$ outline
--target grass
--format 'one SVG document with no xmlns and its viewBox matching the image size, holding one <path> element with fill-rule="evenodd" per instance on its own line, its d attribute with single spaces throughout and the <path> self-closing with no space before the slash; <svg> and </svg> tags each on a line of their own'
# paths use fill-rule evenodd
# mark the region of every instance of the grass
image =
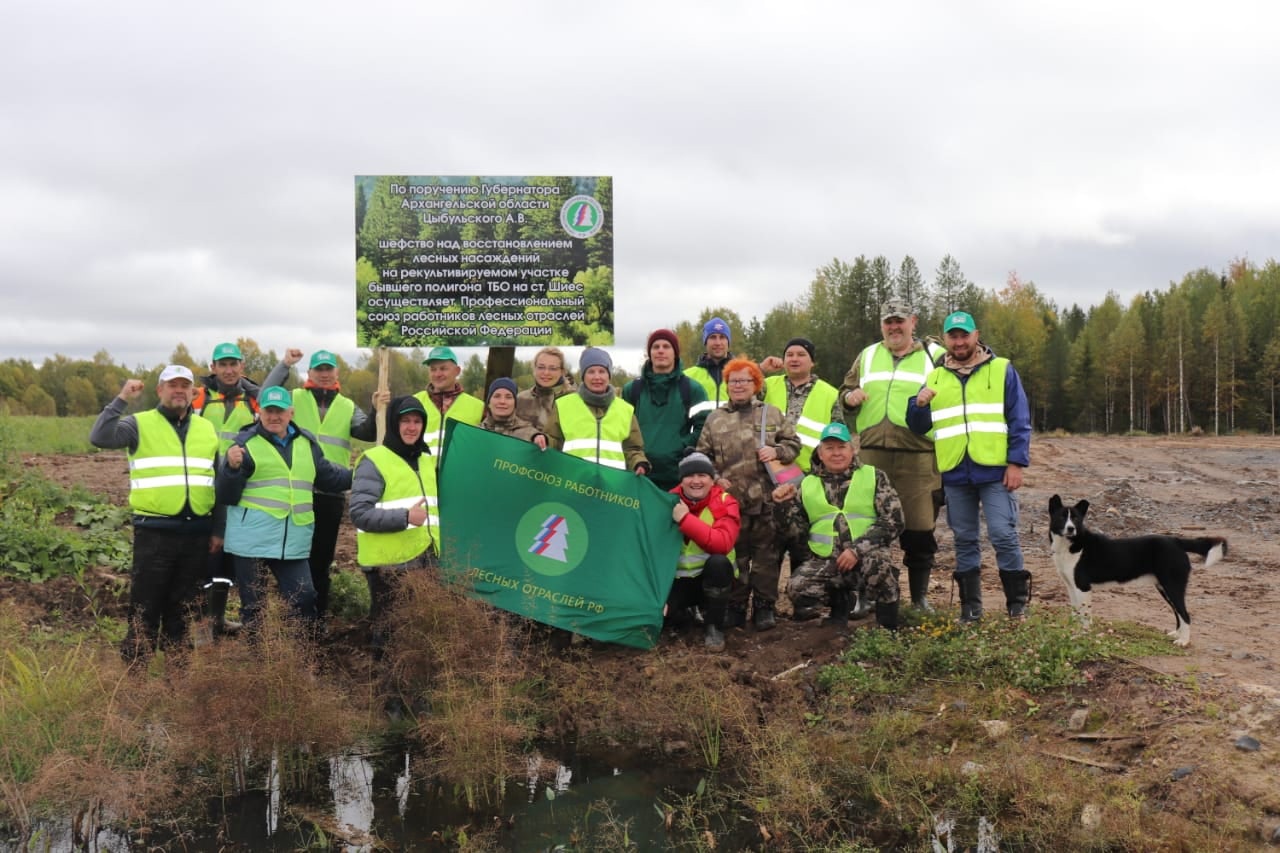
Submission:
<svg viewBox="0 0 1280 853">
<path fill-rule="evenodd" d="M 0 415 L 0 448 L 10 451 L 42 455 L 57 454 L 73 454 L 95 452 L 95 448 L 89 443 L 88 436 L 97 416 L 61 417 L 46 417 L 23 415 Z"/>
</svg>

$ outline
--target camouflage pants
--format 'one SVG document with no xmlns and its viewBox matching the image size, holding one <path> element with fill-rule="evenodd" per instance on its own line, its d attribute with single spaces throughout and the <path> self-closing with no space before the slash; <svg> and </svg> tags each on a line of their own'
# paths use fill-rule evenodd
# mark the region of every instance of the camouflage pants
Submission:
<svg viewBox="0 0 1280 853">
<path fill-rule="evenodd" d="M 738 539 L 735 547 L 738 576 L 730 596 L 730 607 L 744 609 L 753 590 L 757 606 L 767 605 L 771 608 L 778 596 L 781 565 L 772 516 L 767 512 L 758 515 L 744 515 Z"/>
<path fill-rule="evenodd" d="M 859 451 L 859 460 L 885 472 L 898 495 L 903 509 L 905 528 L 899 539 L 904 554 L 903 563 L 909 568 L 932 569 L 937 546 L 934 531 L 939 508 L 935 500 L 935 492 L 941 490 L 941 478 L 938 472 L 935 453 L 877 448 L 866 448 Z"/>
<path fill-rule="evenodd" d="M 863 556 L 852 571 L 842 572 L 838 569 L 834 558 L 824 558 L 813 555 L 793 570 L 787 586 L 787 595 L 793 602 L 804 599 L 824 601 L 830 592 L 845 589 L 856 592 L 874 602 L 887 604 L 899 601 L 899 568 L 893 563 L 888 548 L 878 548 Z"/>
</svg>

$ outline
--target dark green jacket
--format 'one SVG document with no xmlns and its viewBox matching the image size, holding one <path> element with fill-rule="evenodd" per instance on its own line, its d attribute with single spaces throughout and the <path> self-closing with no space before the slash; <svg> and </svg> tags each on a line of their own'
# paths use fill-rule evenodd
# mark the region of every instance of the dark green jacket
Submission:
<svg viewBox="0 0 1280 853">
<path fill-rule="evenodd" d="M 645 452 L 652 467 L 649 475 L 654 484 L 666 491 L 679 484 L 678 465 L 684 448 L 695 446 L 708 413 L 705 409 L 691 418 L 688 411 L 706 401 L 706 392 L 699 384 L 684 377 L 681 362 L 677 359 L 674 372 L 666 374 L 653 373 L 651 361 L 646 361 L 640 378 L 629 382 L 623 388 L 622 397 L 633 405 L 644 440 Z M 681 392 L 681 381 L 686 384 L 687 394 Z"/>
</svg>

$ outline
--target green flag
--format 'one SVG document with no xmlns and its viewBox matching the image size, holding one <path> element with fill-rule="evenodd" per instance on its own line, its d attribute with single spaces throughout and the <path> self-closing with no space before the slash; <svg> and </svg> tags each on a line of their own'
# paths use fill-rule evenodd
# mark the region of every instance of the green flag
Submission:
<svg viewBox="0 0 1280 853">
<path fill-rule="evenodd" d="M 449 420 L 439 478 L 442 541 L 441 562 L 447 577 L 463 584 L 474 596 L 503 609 L 600 640 L 644 648 L 655 645 L 662 625 L 662 610 L 674 577 L 683 539 L 670 514 L 676 498 L 634 473 L 593 464 L 551 449 L 542 452 L 534 444 Z"/>
</svg>

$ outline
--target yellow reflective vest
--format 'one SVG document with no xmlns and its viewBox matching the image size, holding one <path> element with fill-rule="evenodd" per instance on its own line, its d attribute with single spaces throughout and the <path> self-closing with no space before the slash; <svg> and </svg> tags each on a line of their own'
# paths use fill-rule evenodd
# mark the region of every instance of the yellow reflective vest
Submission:
<svg viewBox="0 0 1280 853">
<path fill-rule="evenodd" d="M 602 465 L 625 470 L 627 466 L 623 446 L 629 436 L 635 408 L 616 395 L 604 416 L 599 421 L 578 393 L 557 397 L 556 404 L 564 441 L 563 452 Z"/>
<path fill-rule="evenodd" d="M 393 532 L 368 532 L 357 528 L 357 563 L 362 566 L 396 565 L 413 559 L 430 549 L 439 554 L 439 509 L 435 463 L 425 454 L 419 456 L 416 471 L 401 457 L 386 447 L 377 446 L 363 454 L 377 469 L 385 484 L 383 494 L 375 505 L 377 509 L 409 509 L 425 501 L 428 515 L 425 525 L 410 525 L 405 530 Z"/>
<path fill-rule="evenodd" d="M 185 438 L 180 437 L 174 426 L 163 413 L 155 409 L 135 415 L 138 432 L 138 447 L 128 455 L 130 478 L 129 504 L 135 514 L 147 516 L 177 516 L 188 503 L 194 516 L 207 516 L 214 507 L 214 464 L 219 448 L 217 431 L 209 421 L 198 417 L 190 417 Z"/>
<path fill-rule="evenodd" d="M 459 393 L 442 418 L 440 411 L 431 399 L 428 391 L 423 391 L 413 395 L 423 403 L 427 415 L 424 430 L 424 440 L 436 460 L 435 465 L 439 465 L 444 432 L 445 421 L 451 419 L 474 426 L 479 426 L 484 416 L 484 402 L 466 393 Z"/>
<path fill-rule="evenodd" d="M 336 394 L 322 421 L 315 395 L 305 388 L 293 393 L 294 423 L 315 435 L 325 458 L 336 465 L 347 469 L 351 464 L 351 439 L 350 435 L 351 421 L 355 406 L 351 398 Z"/>
<path fill-rule="evenodd" d="M 808 393 L 799 418 L 794 426 L 802 448 L 795 461 L 804 472 L 809 469 L 811 457 L 818 444 L 822 430 L 828 425 L 839 394 L 838 389 L 821 379 L 817 379 Z M 786 415 L 788 409 L 788 393 L 787 378 L 784 374 L 765 378 L 764 402 L 776 407 Z"/>
<path fill-rule="evenodd" d="M 897 426 L 908 429 L 905 413 L 910 398 L 915 395 L 924 384 L 933 368 L 933 360 L 944 351 L 935 345 L 926 343 L 922 349 L 910 353 L 895 364 L 893 353 L 881 342 L 864 349 L 860 355 L 859 384 L 868 397 L 859 408 L 855 426 L 857 432 L 862 433 L 887 418 Z"/>
<path fill-rule="evenodd" d="M 976 463 L 987 466 L 1002 466 L 1007 464 L 1008 436 L 1004 397 L 1006 373 L 1010 363 L 1008 359 L 997 357 L 981 368 L 982 381 L 974 381 L 974 376 L 964 383 L 950 370 L 938 367 L 930 375 L 928 384 L 937 391 L 930 404 L 938 467 L 942 473 L 960 466 L 966 452 Z"/>
<path fill-rule="evenodd" d="M 302 527 L 314 524 L 313 492 L 316 475 L 315 463 L 309 443 L 301 439 L 296 441 L 291 456 L 291 465 L 287 466 L 281 454 L 271 441 L 256 433 L 245 444 L 245 449 L 253 455 L 254 471 L 246 483 L 238 506 L 259 510 L 277 519 L 284 519 L 292 515 L 294 524 Z"/>
<path fill-rule="evenodd" d="M 709 413 L 717 409 L 728 401 L 727 389 L 723 376 L 718 384 L 714 381 L 711 375 L 705 368 L 695 365 L 684 370 L 684 375 L 696 382 L 706 391 L 707 400 L 696 405 L 690 410 L 689 417 L 691 418 L 702 412 Z"/>
<path fill-rule="evenodd" d="M 822 478 L 808 474 L 802 481 L 800 491 L 802 503 L 810 522 L 808 544 L 810 549 L 815 555 L 825 558 L 831 556 L 836 538 L 835 519 L 840 512 L 845 515 L 851 536 L 855 539 L 865 533 L 875 520 L 876 469 L 869 465 L 863 465 L 854 471 L 841 509 L 834 506 L 827 499 Z"/>
</svg>

